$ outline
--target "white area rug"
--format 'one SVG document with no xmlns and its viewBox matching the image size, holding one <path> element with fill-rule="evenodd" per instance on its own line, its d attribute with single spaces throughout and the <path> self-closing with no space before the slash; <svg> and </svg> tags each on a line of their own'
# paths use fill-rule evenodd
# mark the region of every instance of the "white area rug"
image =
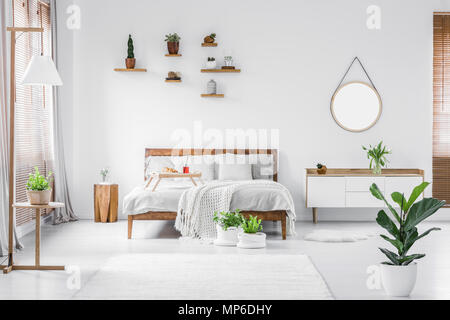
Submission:
<svg viewBox="0 0 450 320">
<path fill-rule="evenodd" d="M 309 241 L 326 242 L 353 242 L 365 240 L 369 239 L 371 237 L 375 236 L 375 233 L 368 232 L 352 231 L 328 230 L 316 230 L 304 236 L 304 239 Z"/>
<path fill-rule="evenodd" d="M 111 258 L 86 284 L 73 298 L 78 299 L 120 299 L 185 300 L 222 299 L 227 300 L 248 299 L 334 299 L 323 279 L 310 260 L 307 255 L 284 255 L 246 254 L 226 255 L 216 254 L 212 255 L 186 254 L 129 254 Z"/>
</svg>

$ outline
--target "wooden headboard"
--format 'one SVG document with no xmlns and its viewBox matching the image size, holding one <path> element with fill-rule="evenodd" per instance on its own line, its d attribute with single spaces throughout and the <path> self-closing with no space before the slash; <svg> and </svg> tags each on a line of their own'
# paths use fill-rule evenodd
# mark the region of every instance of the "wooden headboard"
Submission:
<svg viewBox="0 0 450 320">
<path fill-rule="evenodd" d="M 186 156 L 193 155 L 191 156 L 208 155 L 235 154 L 241 155 L 258 154 L 268 154 L 273 155 L 273 181 L 278 182 L 278 149 L 175 149 L 153 148 L 147 148 L 145 152 L 145 157 L 146 159 L 151 156 Z"/>
</svg>

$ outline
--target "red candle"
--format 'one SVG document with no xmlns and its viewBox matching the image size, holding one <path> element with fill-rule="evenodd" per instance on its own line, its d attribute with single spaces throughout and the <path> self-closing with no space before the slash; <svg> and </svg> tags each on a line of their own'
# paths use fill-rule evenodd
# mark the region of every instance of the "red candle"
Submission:
<svg viewBox="0 0 450 320">
<path fill-rule="evenodd" d="M 183 170 L 184 175 L 185 174 L 189 174 L 190 172 L 190 168 L 188 167 L 184 167 Z"/>
</svg>

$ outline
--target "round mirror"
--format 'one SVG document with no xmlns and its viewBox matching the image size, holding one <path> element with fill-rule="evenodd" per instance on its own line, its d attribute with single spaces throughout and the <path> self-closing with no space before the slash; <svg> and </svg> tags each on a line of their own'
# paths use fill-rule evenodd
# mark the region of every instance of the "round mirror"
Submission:
<svg viewBox="0 0 450 320">
<path fill-rule="evenodd" d="M 340 87 L 332 98 L 331 107 L 331 111 L 334 118 L 338 125 L 344 129 L 353 132 L 360 132 L 368 130 L 375 125 L 381 116 L 382 110 L 382 103 L 381 98 L 376 90 L 368 84 L 361 82 L 350 82 Z"/>
</svg>

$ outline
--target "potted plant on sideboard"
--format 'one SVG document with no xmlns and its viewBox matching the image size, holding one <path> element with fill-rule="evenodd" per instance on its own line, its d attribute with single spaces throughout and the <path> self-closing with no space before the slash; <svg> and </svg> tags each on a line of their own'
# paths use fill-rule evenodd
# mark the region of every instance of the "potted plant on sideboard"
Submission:
<svg viewBox="0 0 450 320">
<path fill-rule="evenodd" d="M 166 35 L 166 39 L 165 40 L 167 43 L 169 54 L 174 55 L 178 54 L 179 48 L 179 42 L 181 38 L 180 37 L 177 33 L 172 33 L 174 34 L 170 34 Z"/>
<path fill-rule="evenodd" d="M 128 44 L 128 55 L 126 61 L 126 68 L 129 69 L 133 69 L 135 68 L 136 60 L 134 54 L 134 47 L 133 40 L 131 35 L 129 35 Z"/>
<path fill-rule="evenodd" d="M 41 175 L 37 167 L 35 167 L 35 172 L 30 174 L 28 181 L 26 185 L 26 192 L 28 201 L 32 205 L 47 205 L 50 203 L 52 191 L 52 188 L 50 187 L 52 172 L 49 172 L 49 175 L 46 177 Z"/>
<path fill-rule="evenodd" d="M 264 248 L 266 245 L 266 234 L 261 232 L 263 229 L 262 224 L 262 220 L 256 217 L 250 216 L 249 219 L 244 219 L 244 221 L 241 225 L 243 232 L 238 235 L 239 242 L 237 246 L 240 248 L 249 249 L 255 249 Z"/>
<path fill-rule="evenodd" d="M 389 162 L 385 156 L 391 154 L 391 150 L 387 149 L 387 147 L 383 145 L 383 141 L 382 141 L 376 146 L 374 147 L 373 148 L 371 144 L 369 147 L 362 147 L 364 151 L 367 151 L 367 157 L 370 161 L 369 168 L 374 172 L 372 173 L 379 176 L 382 172 L 382 168 L 386 166 L 386 164 Z"/>
<path fill-rule="evenodd" d="M 381 277 L 383 286 L 387 294 L 391 296 L 403 297 L 409 296 L 415 286 L 417 274 L 417 265 L 416 260 L 425 257 L 425 254 L 409 254 L 409 251 L 416 241 L 428 235 L 430 232 L 440 230 L 439 228 L 432 228 L 419 235 L 417 225 L 432 215 L 445 205 L 446 202 L 432 198 L 425 198 L 415 203 L 417 199 L 424 191 L 429 184 L 427 181 L 414 188 L 408 200 L 405 199 L 404 195 L 398 192 L 392 193 L 391 197 L 393 201 L 399 205 L 400 213 L 397 212 L 392 205 L 388 203 L 383 194 L 375 183 L 369 188 L 373 196 L 380 200 L 384 201 L 396 222 L 389 217 L 383 209 L 379 212 L 376 220 L 378 224 L 388 232 L 393 238 L 383 235 L 380 236 L 396 248 L 397 254 L 387 249 L 380 248 L 381 252 L 388 258 L 388 261 L 381 264 Z"/>
<path fill-rule="evenodd" d="M 240 213 L 240 210 L 236 210 L 233 212 L 215 212 L 213 220 L 216 224 L 217 232 L 217 238 L 214 242 L 215 245 L 222 246 L 236 246 L 238 242 L 238 233 L 242 230 L 240 227 L 244 220 L 244 219 Z"/>
<path fill-rule="evenodd" d="M 327 167 L 324 165 L 320 163 L 318 164 L 317 165 L 317 173 L 322 175 L 326 174 L 327 170 Z"/>
</svg>

